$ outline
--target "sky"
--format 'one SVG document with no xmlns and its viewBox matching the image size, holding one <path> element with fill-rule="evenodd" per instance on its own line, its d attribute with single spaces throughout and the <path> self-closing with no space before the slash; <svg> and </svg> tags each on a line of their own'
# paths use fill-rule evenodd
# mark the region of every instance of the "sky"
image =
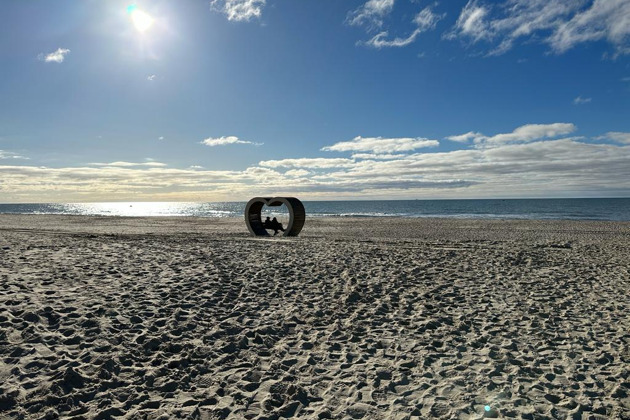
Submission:
<svg viewBox="0 0 630 420">
<path fill-rule="evenodd" d="M 630 197 L 630 0 L 440 0 L 150 0 L 133 2 L 114 0 L 5 0 L 0 5 L 0 203 L 132 201 L 243 201 L 255 196 L 295 196 L 305 200 L 593 197 Z"/>
</svg>

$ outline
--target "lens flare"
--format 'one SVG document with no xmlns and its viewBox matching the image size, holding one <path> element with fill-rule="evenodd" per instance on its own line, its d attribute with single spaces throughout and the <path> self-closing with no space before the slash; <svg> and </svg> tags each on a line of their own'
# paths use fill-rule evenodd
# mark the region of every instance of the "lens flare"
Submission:
<svg viewBox="0 0 630 420">
<path fill-rule="evenodd" d="M 492 409 L 491 408 L 489 405 L 485 405 L 484 408 L 485 411 L 488 412 Z"/>
<path fill-rule="evenodd" d="M 130 16 L 133 24 L 136 29 L 140 32 L 144 32 L 148 30 L 152 26 L 154 19 L 149 15 L 145 12 L 141 10 L 134 4 L 127 6 L 127 12 Z"/>
</svg>

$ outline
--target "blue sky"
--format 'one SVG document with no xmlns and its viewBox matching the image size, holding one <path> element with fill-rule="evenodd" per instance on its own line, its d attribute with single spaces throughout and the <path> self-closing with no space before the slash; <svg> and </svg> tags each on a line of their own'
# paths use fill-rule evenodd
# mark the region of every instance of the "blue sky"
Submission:
<svg viewBox="0 0 630 420">
<path fill-rule="evenodd" d="M 246 200 L 255 195 L 293 195 L 306 199 L 579 197 L 630 197 L 630 3 L 626 0 L 507 0 L 503 1 L 343 0 L 246 0 L 182 1 L 12 0 L 1 3 L 0 26 L 0 202 L 117 201 L 203 201 Z"/>
</svg>

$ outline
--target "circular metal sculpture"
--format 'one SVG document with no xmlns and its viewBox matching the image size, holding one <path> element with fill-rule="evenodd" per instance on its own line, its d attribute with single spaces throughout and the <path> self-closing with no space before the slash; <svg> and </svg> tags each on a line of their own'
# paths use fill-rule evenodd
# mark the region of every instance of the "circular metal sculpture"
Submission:
<svg viewBox="0 0 630 420">
<path fill-rule="evenodd" d="M 305 222 L 305 210 L 301 201 L 293 197 L 255 197 L 248 202 L 245 209 L 245 219 L 249 232 L 256 236 L 270 236 L 261 219 L 261 211 L 264 206 L 276 207 L 284 204 L 288 209 L 290 216 L 288 225 L 284 230 L 283 236 L 297 236 L 301 230 Z"/>
</svg>

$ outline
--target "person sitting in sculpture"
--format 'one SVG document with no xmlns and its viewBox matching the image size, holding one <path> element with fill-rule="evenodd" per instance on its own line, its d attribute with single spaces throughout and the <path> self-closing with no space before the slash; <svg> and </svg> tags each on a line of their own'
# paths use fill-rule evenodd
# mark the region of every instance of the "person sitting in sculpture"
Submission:
<svg viewBox="0 0 630 420">
<path fill-rule="evenodd" d="M 269 224 L 269 228 L 273 230 L 274 230 L 274 235 L 275 237 L 278 233 L 280 231 L 284 232 L 285 230 L 280 222 L 279 223 L 276 217 L 274 217 Z"/>
<path fill-rule="evenodd" d="M 274 235 L 275 237 L 278 233 L 280 231 L 284 232 L 285 230 L 280 222 L 279 223 L 276 217 L 270 220 L 270 217 L 266 217 L 265 221 L 262 224 L 263 228 L 266 229 L 270 230 L 274 230 Z"/>
</svg>

